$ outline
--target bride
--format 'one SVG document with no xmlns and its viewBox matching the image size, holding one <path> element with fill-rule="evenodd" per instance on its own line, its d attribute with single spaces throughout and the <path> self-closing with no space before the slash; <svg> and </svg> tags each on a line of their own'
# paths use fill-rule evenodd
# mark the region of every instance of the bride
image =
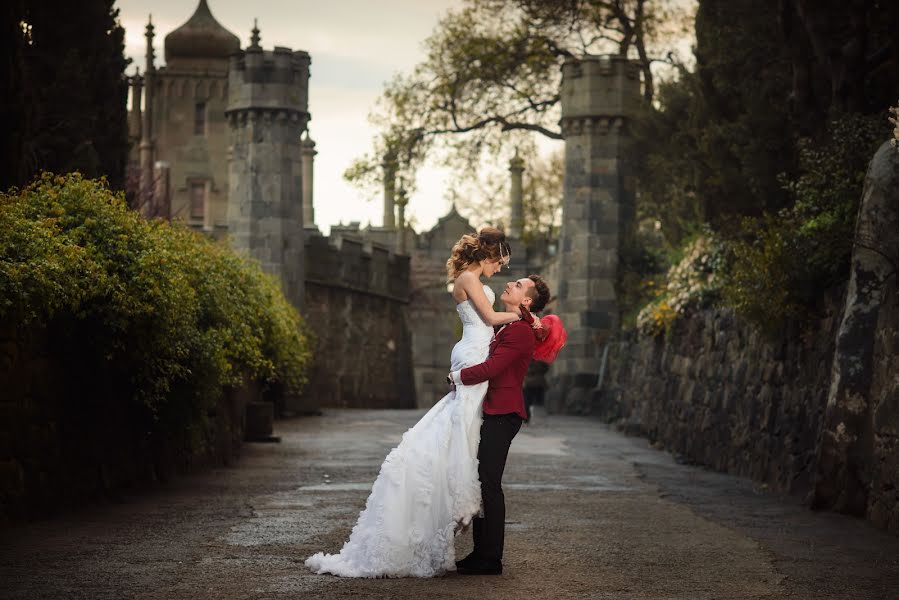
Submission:
<svg viewBox="0 0 899 600">
<path fill-rule="evenodd" d="M 304 563 L 315 572 L 350 577 L 431 577 L 455 569 L 454 533 L 467 525 L 480 510 L 481 500 L 477 455 L 482 417 L 481 408 L 488 382 L 470 386 L 459 386 L 439 401 L 403 436 L 399 445 L 391 450 L 381 467 L 363 511 L 339 554 L 316 553 Z M 452 295 L 463 326 L 463 337 L 454 347 L 451 355 L 452 371 L 475 365 L 486 360 L 494 326 L 510 323 L 521 318 L 518 313 L 493 311 L 494 292 L 481 282 L 480 277 L 490 278 L 510 262 L 510 247 L 502 231 L 486 226 L 475 235 L 464 235 L 453 247 L 447 266 L 448 278 L 453 281 Z"/>
</svg>

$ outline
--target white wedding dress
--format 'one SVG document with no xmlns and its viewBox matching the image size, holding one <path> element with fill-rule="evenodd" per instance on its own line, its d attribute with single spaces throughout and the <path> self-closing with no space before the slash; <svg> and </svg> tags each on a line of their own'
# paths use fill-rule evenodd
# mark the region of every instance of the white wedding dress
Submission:
<svg viewBox="0 0 899 600">
<path fill-rule="evenodd" d="M 347 577 L 432 577 L 455 569 L 454 533 L 480 511 L 481 499 L 477 456 L 482 418 L 481 409 L 488 382 L 471 386 L 459 386 L 444 397 L 404 434 L 399 445 L 391 450 L 381 467 L 363 511 L 339 554 L 316 553 L 304 563 L 316 573 L 327 573 Z M 483 362 L 487 357 L 493 329 L 482 320 L 470 300 L 456 305 L 463 327 L 463 337 L 452 349 L 450 369 L 455 370 Z M 495 295 L 485 284 L 484 290 L 492 305 Z"/>
</svg>

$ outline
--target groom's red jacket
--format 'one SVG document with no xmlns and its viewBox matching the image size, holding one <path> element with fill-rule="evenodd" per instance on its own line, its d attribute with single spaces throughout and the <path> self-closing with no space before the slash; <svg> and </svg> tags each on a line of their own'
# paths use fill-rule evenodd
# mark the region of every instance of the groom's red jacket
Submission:
<svg viewBox="0 0 899 600">
<path fill-rule="evenodd" d="M 474 385 L 485 381 L 489 382 L 483 405 L 483 413 L 488 414 L 501 414 L 516 413 L 523 418 L 527 418 L 522 393 L 522 384 L 532 358 L 536 342 L 532 327 L 520 319 L 503 327 L 495 336 L 490 345 L 489 357 L 484 363 L 459 370 L 459 378 L 464 385 Z"/>
</svg>

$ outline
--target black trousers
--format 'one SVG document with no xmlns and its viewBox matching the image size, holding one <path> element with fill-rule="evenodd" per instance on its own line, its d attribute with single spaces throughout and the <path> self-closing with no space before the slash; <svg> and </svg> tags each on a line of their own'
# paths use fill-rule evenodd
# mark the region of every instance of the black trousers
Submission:
<svg viewBox="0 0 899 600">
<path fill-rule="evenodd" d="M 528 421 L 531 417 L 531 407 L 536 404 L 539 405 L 543 405 L 545 388 L 541 387 L 523 387 L 523 395 Z"/>
<path fill-rule="evenodd" d="M 501 484 L 504 469 L 511 442 L 522 426 L 522 418 L 514 413 L 501 415 L 489 415 L 485 414 L 480 433 L 480 442 L 478 451 L 479 467 L 484 517 L 473 519 L 474 553 L 487 560 L 502 560 L 504 537 L 505 509 L 504 496 Z"/>
</svg>

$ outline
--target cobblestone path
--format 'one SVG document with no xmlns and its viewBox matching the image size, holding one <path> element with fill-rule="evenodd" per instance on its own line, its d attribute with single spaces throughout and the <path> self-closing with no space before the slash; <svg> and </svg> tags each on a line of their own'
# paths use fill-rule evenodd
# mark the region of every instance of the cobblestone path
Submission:
<svg viewBox="0 0 899 600">
<path fill-rule="evenodd" d="M 125 498 L 121 503 L 89 507 L 55 518 L 11 528 L 0 533 L 0 598 L 166 598 L 254 598 L 517 599 L 725 600 L 770 598 L 886 600 L 899 597 L 899 539 L 874 529 L 862 520 L 804 509 L 797 497 L 784 497 L 758 490 L 748 481 L 676 463 L 669 454 L 650 448 L 644 439 L 624 437 L 592 419 L 538 415 L 515 439 L 505 474 L 507 513 L 505 572 L 502 577 L 469 577 L 452 574 L 436 579 L 353 580 L 310 574 L 301 563 L 315 550 L 338 551 L 361 509 L 384 455 L 423 411 L 326 411 L 325 415 L 277 422 L 281 444 L 247 444 L 237 465 L 183 478 L 162 488 Z M 457 554 L 462 557 L 471 549 L 470 534 L 457 537 Z"/>
</svg>

